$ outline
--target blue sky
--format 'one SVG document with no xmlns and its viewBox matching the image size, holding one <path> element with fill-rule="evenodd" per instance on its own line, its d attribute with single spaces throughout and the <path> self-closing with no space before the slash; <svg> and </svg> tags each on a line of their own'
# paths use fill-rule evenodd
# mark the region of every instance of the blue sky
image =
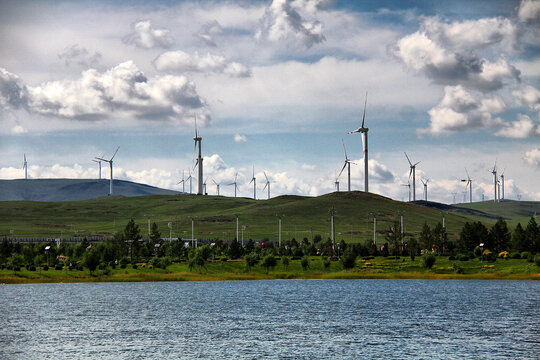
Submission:
<svg viewBox="0 0 540 360">
<path fill-rule="evenodd" d="M 278 0 L 243 2 L 58 2 L 3 1 L 0 5 L 0 132 L 0 179 L 23 178 L 22 159 L 26 152 L 30 178 L 97 178 L 98 169 L 93 156 L 109 156 L 120 146 L 115 162 L 115 177 L 178 190 L 182 172 L 193 168 L 193 119 L 197 115 L 209 194 L 216 193 L 211 179 L 227 185 L 238 172 L 241 196 L 251 196 L 252 188 L 248 183 L 254 166 L 258 185 L 258 198 L 265 199 L 263 170 L 274 182 L 271 196 L 285 194 L 318 195 L 334 191 L 334 182 L 344 162 L 342 138 L 352 161 L 362 163 L 361 136 L 346 133 L 360 126 L 365 92 L 369 92 L 366 119 L 369 130 L 370 191 L 399 200 L 406 200 L 409 168 L 403 152 L 418 162 L 416 198 L 423 197 L 420 178 L 429 179 L 429 200 L 444 202 L 463 201 L 465 167 L 473 179 L 473 200 L 493 198 L 493 178 L 489 170 L 496 160 L 500 175 L 504 170 L 506 198 L 540 200 L 540 120 L 540 1 L 378 1 Z M 363 166 L 352 166 L 351 188 L 363 190 Z M 220 194 L 233 195 L 232 186 L 221 186 Z M 344 173 L 339 179 L 342 190 L 348 185 Z"/>
</svg>

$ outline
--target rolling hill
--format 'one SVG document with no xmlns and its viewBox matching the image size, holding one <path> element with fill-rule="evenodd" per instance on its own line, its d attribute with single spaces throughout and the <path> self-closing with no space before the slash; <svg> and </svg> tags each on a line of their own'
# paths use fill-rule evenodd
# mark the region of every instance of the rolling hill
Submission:
<svg viewBox="0 0 540 360">
<path fill-rule="evenodd" d="M 24 200 L 57 202 L 60 201 L 73 201 L 93 199 L 103 197 L 107 197 L 109 190 L 109 180 L 83 179 L 18 179 L 16 180 L 0 180 L 0 201 Z M 167 195 L 177 194 L 178 192 L 133 182 L 121 180 L 114 180 L 114 196 L 120 196 L 127 197 L 147 195 Z"/>
</svg>

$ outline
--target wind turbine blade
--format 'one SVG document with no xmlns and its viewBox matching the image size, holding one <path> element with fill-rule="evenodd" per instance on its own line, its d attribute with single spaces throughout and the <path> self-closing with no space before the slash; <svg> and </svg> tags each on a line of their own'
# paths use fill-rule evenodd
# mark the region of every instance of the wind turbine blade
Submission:
<svg viewBox="0 0 540 360">
<path fill-rule="evenodd" d="M 409 175 L 409 183 L 412 175 L 412 167 L 411 167 Z"/>
<path fill-rule="evenodd" d="M 348 160 L 348 155 L 347 157 L 346 149 L 343 138 L 342 139 L 342 144 L 344 149 L 345 159 Z"/>
<path fill-rule="evenodd" d="M 408 157 L 408 156 L 405 151 L 404 153 L 411 167 L 413 166 L 409 158 Z"/>
<path fill-rule="evenodd" d="M 336 177 L 339 178 L 345 168 L 347 164 L 347 162 L 345 162 L 338 176 Z"/>
<path fill-rule="evenodd" d="M 367 134 L 368 133 L 363 133 L 362 135 L 361 133 L 362 146 L 363 158 L 365 158 L 365 137 Z"/>
<path fill-rule="evenodd" d="M 116 155 L 118 151 L 120 146 L 118 146 L 116 150 L 110 160 L 111 162 L 115 156 Z"/>
<path fill-rule="evenodd" d="M 268 181 L 263 188 L 263 190 L 265 190 L 269 183 Z"/>
<path fill-rule="evenodd" d="M 347 134 L 351 134 L 360 132 L 360 129 L 356 129 L 358 130 L 352 130 L 354 131 L 347 132 Z"/>
<path fill-rule="evenodd" d="M 414 167 L 420 163 L 420 161 L 418 162 L 411 166 L 413 166 Z"/>
<path fill-rule="evenodd" d="M 235 178 L 234 183 L 238 182 L 237 181 L 238 171 L 235 175 Z"/>
<path fill-rule="evenodd" d="M 264 175 L 265 179 L 266 177 L 266 182 L 270 182 L 268 180 L 268 176 L 266 176 L 266 171 L 263 171 Z"/>
<path fill-rule="evenodd" d="M 367 94 L 368 94 L 366 90 L 366 94 L 365 103 L 363 115 L 361 128 L 364 128 L 365 116 L 366 112 L 367 100 Z"/>
<path fill-rule="evenodd" d="M 111 161 L 103 158 L 101 158 L 96 157 L 94 158 L 105 162 L 109 162 Z"/>
</svg>

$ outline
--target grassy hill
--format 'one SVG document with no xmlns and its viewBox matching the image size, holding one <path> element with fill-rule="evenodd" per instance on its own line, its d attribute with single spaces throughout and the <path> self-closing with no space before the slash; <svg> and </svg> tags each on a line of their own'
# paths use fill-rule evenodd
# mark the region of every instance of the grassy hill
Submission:
<svg viewBox="0 0 540 360">
<path fill-rule="evenodd" d="M 85 179 L 19 179 L 17 180 L 0 180 L 0 201 L 15 200 L 50 201 L 71 201 L 93 199 L 107 196 L 109 192 L 109 180 Z M 177 192 L 171 190 L 167 190 L 147 185 L 121 180 L 114 180 L 113 184 L 114 194 L 118 196 L 124 196 L 128 197 L 146 195 L 171 194 L 176 194 Z"/>
<path fill-rule="evenodd" d="M 455 207 L 461 209 L 466 209 L 476 211 L 475 215 L 471 214 L 473 217 L 479 213 L 487 214 L 496 218 L 503 217 L 511 227 L 515 227 L 519 221 L 524 227 L 531 217 L 540 214 L 540 202 L 526 201 L 505 200 L 497 203 L 490 201 L 478 202 L 466 204 L 461 204 Z"/>
<path fill-rule="evenodd" d="M 15 201 L 0 202 L 0 234 L 9 236 L 12 229 L 15 236 L 71 237 L 75 236 L 110 235 L 122 229 L 131 217 L 140 227 L 143 234 L 147 232 L 147 216 L 157 223 L 163 236 L 169 236 L 168 222 L 172 222 L 172 236 L 191 237 L 191 219 L 195 218 L 194 229 L 196 238 L 235 238 L 237 214 L 241 230 L 245 225 L 244 238 L 278 240 L 278 216 L 282 215 L 282 239 L 292 238 L 303 239 L 319 234 L 324 238 L 329 237 L 331 228 L 329 210 L 334 207 L 336 239 L 356 242 L 371 240 L 373 236 L 373 216 L 377 216 L 378 241 L 384 241 L 383 233 L 403 214 L 405 233 L 418 234 L 424 222 L 433 226 L 445 216 L 447 229 L 451 237 L 457 236 L 463 224 L 471 219 L 465 215 L 448 208 L 439 208 L 397 201 L 374 194 L 359 192 L 338 192 L 317 197 L 281 196 L 267 200 L 258 200 L 217 196 L 175 195 L 157 195 L 133 197 L 109 197 L 80 201 L 51 202 Z M 483 218 L 486 224 L 494 223 L 495 218 Z"/>
</svg>

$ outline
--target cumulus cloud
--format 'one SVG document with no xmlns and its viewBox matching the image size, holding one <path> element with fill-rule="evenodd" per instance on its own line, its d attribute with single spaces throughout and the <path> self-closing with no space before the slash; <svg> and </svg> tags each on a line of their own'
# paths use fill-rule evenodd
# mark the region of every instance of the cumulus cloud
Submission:
<svg viewBox="0 0 540 360">
<path fill-rule="evenodd" d="M 519 20 L 523 22 L 532 23 L 537 24 L 535 25 L 540 25 L 540 1 L 536 0 L 522 0 L 518 9 L 517 15 Z"/>
<path fill-rule="evenodd" d="M 195 84 L 183 76 L 174 76 L 170 75 L 147 78 L 132 61 L 128 61 L 103 72 L 92 69 L 82 72 L 80 79 L 47 82 L 35 87 L 24 86 L 17 76 L 0 68 L 0 101 L 2 106 L 25 107 L 29 112 L 43 115 L 56 116 L 69 119 L 90 120 L 100 120 L 109 119 L 114 116 L 153 120 L 166 120 L 190 123 L 195 112 L 204 127 L 210 120 L 208 107 L 196 91 Z"/>
<path fill-rule="evenodd" d="M 528 106 L 531 110 L 540 111 L 540 91 L 532 86 L 528 85 L 524 85 L 520 89 L 512 91 L 512 93 L 520 105 Z"/>
<path fill-rule="evenodd" d="M 303 45 L 308 48 L 325 40 L 322 23 L 315 18 L 316 11 L 329 5 L 329 1 L 319 0 L 273 0 L 266 10 L 261 22 L 261 26 L 255 35 L 257 39 L 265 39 L 274 42 L 285 40 L 289 40 L 293 43 Z"/>
<path fill-rule="evenodd" d="M 82 47 L 77 44 L 75 44 L 65 48 L 62 52 L 57 55 L 62 61 L 63 59 L 66 66 L 79 65 L 85 68 L 92 67 L 96 67 L 101 60 L 102 56 L 98 51 L 92 54 L 86 48 Z"/>
<path fill-rule="evenodd" d="M 182 51 L 174 51 L 166 52 L 158 56 L 153 62 L 153 64 L 157 70 L 165 72 L 179 73 L 188 72 L 219 73 L 223 73 L 233 77 L 247 77 L 251 76 L 250 69 L 245 65 L 235 62 L 228 62 L 223 56 L 208 54 L 202 57 L 196 52 L 193 56 Z"/>
<path fill-rule="evenodd" d="M 429 111 L 430 119 L 430 127 L 426 129 L 418 129 L 418 135 L 429 133 L 434 135 L 447 134 L 459 131 L 477 128 L 492 127 L 502 126 L 502 120 L 499 118 L 494 118 L 492 115 L 506 110 L 506 106 L 502 100 L 498 97 L 483 97 L 479 95 L 476 96 L 460 85 L 456 86 L 445 86 L 444 96 L 440 103 Z"/>
<path fill-rule="evenodd" d="M 518 120 L 513 122 L 504 124 L 504 127 L 494 134 L 497 136 L 513 138 L 527 138 L 536 136 L 540 136 L 540 126 L 535 124 L 528 115 L 518 114 Z"/>
<path fill-rule="evenodd" d="M 23 126 L 19 125 L 15 125 L 15 126 L 11 128 L 11 133 L 16 135 L 26 133 L 27 131 Z"/>
<path fill-rule="evenodd" d="M 137 47 L 145 49 L 162 48 L 170 48 L 174 43 L 174 38 L 169 34 L 169 30 L 165 29 L 157 29 L 152 27 L 151 21 L 147 20 L 139 21 L 132 24 L 132 32 L 127 35 L 123 38 L 123 42 L 129 45 L 134 45 Z"/>
<path fill-rule="evenodd" d="M 433 25 L 434 20 L 429 20 L 428 28 L 436 28 L 440 33 L 433 29 L 429 31 L 425 29 L 404 37 L 398 41 L 394 53 L 409 68 L 417 73 L 425 76 L 438 83 L 449 85 L 461 84 L 484 91 L 492 91 L 502 88 L 506 80 L 520 80 L 520 71 L 508 63 L 506 59 L 500 58 L 493 62 L 474 54 L 474 49 L 478 46 L 487 46 L 497 39 L 495 35 L 489 36 L 471 37 L 470 42 L 454 43 L 446 38 L 453 38 L 458 30 L 444 32 L 445 28 L 440 28 Z"/>
<path fill-rule="evenodd" d="M 216 47 L 217 45 L 215 41 L 215 36 L 223 33 L 223 29 L 217 20 L 215 20 L 202 25 L 200 29 L 194 36 L 203 41 L 208 46 Z"/>
<path fill-rule="evenodd" d="M 11 109 L 17 109 L 25 106 L 27 101 L 27 89 L 22 80 L 16 75 L 9 72 L 5 68 L 0 68 L 0 104 L 2 108 Z"/>
<path fill-rule="evenodd" d="M 527 164 L 534 166 L 539 169 L 540 169 L 540 149 L 533 149 L 525 153 L 525 155 L 524 159 Z"/>
<path fill-rule="evenodd" d="M 247 137 L 245 135 L 235 134 L 234 137 L 234 141 L 238 143 L 242 142 L 246 142 L 247 141 Z"/>
<path fill-rule="evenodd" d="M 316 170 L 316 166 L 315 165 L 307 164 L 305 164 L 305 163 L 301 165 L 301 169 L 304 170 L 308 171 L 312 171 Z"/>
</svg>

